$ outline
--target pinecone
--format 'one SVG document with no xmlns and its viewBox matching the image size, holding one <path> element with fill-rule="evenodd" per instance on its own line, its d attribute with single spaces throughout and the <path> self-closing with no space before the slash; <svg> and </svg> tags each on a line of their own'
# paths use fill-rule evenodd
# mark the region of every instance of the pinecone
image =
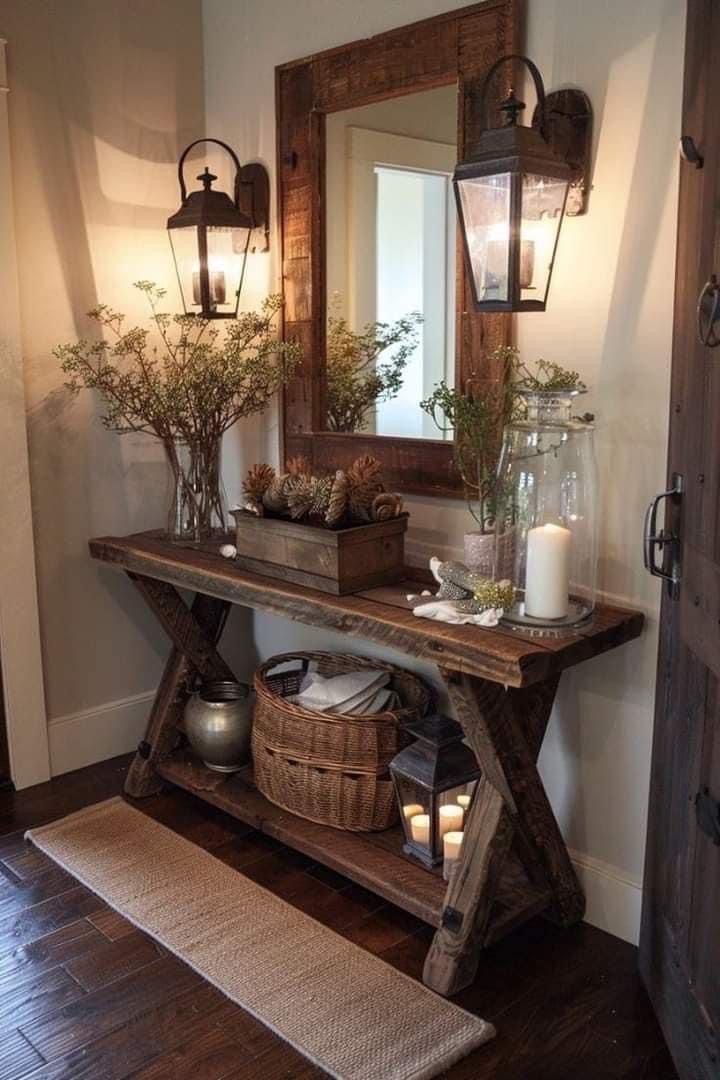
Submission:
<svg viewBox="0 0 720 1080">
<path fill-rule="evenodd" d="M 324 519 L 329 506 L 331 494 L 333 486 L 333 476 L 318 477 L 312 479 L 313 493 L 313 498 L 312 505 L 309 512 L 311 517 Z"/>
<path fill-rule="evenodd" d="M 397 517 L 402 513 L 403 501 L 402 496 L 396 493 L 383 492 L 375 496 L 371 509 L 371 517 L 373 521 L 384 521 Z"/>
<path fill-rule="evenodd" d="M 275 514 L 282 514 L 286 512 L 288 507 L 287 492 L 289 478 L 287 474 L 280 474 L 275 476 L 266 490 L 262 498 L 263 507 Z"/>
<path fill-rule="evenodd" d="M 290 476 L 302 476 L 311 477 L 311 466 L 307 459 L 301 454 L 290 459 L 287 463 L 287 470 Z"/>
<path fill-rule="evenodd" d="M 378 491 L 383 487 L 380 478 L 382 467 L 381 463 L 371 455 L 365 455 L 357 458 L 348 471 L 348 475 L 352 483 L 359 483 L 364 482 L 375 483 Z"/>
<path fill-rule="evenodd" d="M 351 517 L 356 520 L 367 522 L 371 520 L 373 500 L 383 490 L 380 478 L 381 466 L 380 462 L 368 454 L 357 459 L 348 471 L 349 489 L 349 509 Z"/>
<path fill-rule="evenodd" d="M 267 464 L 256 464 L 249 470 L 243 485 L 243 492 L 248 502 L 261 507 L 264 495 L 275 477 L 275 471 L 273 467 Z"/>
<path fill-rule="evenodd" d="M 347 474 L 342 470 L 337 470 L 332 481 L 327 510 L 325 516 L 326 524 L 331 527 L 337 526 L 347 512 L 349 493 L 349 482 Z"/>
<path fill-rule="evenodd" d="M 290 516 L 294 520 L 300 520 L 308 515 L 313 504 L 314 494 L 314 482 L 312 477 L 297 475 L 290 478 L 287 487 L 287 504 Z"/>
</svg>

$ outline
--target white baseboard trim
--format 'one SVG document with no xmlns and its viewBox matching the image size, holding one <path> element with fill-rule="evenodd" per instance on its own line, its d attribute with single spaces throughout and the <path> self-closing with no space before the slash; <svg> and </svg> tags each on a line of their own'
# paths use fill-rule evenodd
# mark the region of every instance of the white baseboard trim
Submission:
<svg viewBox="0 0 720 1080">
<path fill-rule="evenodd" d="M 134 750 L 144 735 L 149 711 L 156 691 L 152 690 L 71 714 L 51 718 L 48 723 L 51 775 L 56 776 Z"/>
<path fill-rule="evenodd" d="M 571 858 L 586 897 L 587 904 L 585 921 L 634 945 L 638 945 L 642 900 L 642 884 L 617 868 L 591 856 L 570 849 Z"/>
</svg>

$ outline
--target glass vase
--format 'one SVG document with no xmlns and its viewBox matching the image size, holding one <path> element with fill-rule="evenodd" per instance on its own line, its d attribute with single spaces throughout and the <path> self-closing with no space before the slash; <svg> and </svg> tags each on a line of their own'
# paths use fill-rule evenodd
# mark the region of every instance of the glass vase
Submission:
<svg viewBox="0 0 720 1080">
<path fill-rule="evenodd" d="M 543 633 L 562 632 L 589 619 L 595 606 L 597 559 L 597 487 L 592 424 L 571 415 L 575 392 L 525 391 L 523 416 L 506 427 L 498 472 L 499 511 L 496 523 L 498 550 L 510 534 L 514 538 L 510 576 L 496 564 L 495 577 L 509 576 L 515 588 L 515 602 L 502 621 L 518 628 Z"/>
<path fill-rule="evenodd" d="M 167 441 L 164 445 L 170 469 L 172 490 L 168 516 L 167 533 L 170 540 L 179 543 L 202 543 L 224 535 L 226 528 L 226 502 L 221 477 L 221 440 L 209 440 L 206 444 L 181 440 Z"/>
</svg>

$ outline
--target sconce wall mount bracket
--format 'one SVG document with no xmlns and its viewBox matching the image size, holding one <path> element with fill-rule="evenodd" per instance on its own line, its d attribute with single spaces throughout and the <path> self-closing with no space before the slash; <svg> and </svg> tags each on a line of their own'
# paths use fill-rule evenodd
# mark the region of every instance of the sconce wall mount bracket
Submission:
<svg viewBox="0 0 720 1080">
<path fill-rule="evenodd" d="M 257 163 L 250 163 L 241 167 L 239 174 L 238 197 L 238 205 L 240 210 L 253 220 L 255 229 L 262 230 L 264 235 L 264 247 L 260 250 L 269 251 L 269 226 L 270 184 L 268 172 L 264 165 Z M 259 249 L 253 245 L 249 250 L 254 253 Z"/>
<path fill-rule="evenodd" d="M 593 114 L 590 100 L 583 91 L 575 88 L 565 88 L 548 93 L 545 98 L 544 131 L 545 137 L 555 154 L 566 161 L 574 175 L 568 191 L 565 214 L 570 217 L 586 213 L 590 186 Z M 537 105 L 532 116 L 532 127 L 539 131 L 543 117 Z"/>
</svg>

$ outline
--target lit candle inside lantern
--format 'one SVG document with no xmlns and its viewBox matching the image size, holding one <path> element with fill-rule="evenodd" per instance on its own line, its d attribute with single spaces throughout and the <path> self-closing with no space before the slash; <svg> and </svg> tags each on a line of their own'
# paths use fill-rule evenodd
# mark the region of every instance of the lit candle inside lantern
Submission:
<svg viewBox="0 0 720 1080">
<path fill-rule="evenodd" d="M 509 247 L 509 230 L 507 226 L 494 225 L 488 229 L 486 256 L 485 289 L 495 288 L 505 293 L 507 286 Z M 535 241 L 531 239 L 520 239 L 519 284 L 521 289 L 529 289 L 533 287 L 535 259 Z"/>
<path fill-rule="evenodd" d="M 520 260 L 519 283 L 521 289 L 529 289 L 533 287 L 533 282 L 535 258 L 535 242 L 532 240 L 521 240 L 520 251 Z"/>
<path fill-rule="evenodd" d="M 439 808 L 438 813 L 439 835 L 442 839 L 447 832 L 462 830 L 464 812 L 462 806 L 455 804 L 447 804 Z"/>
<path fill-rule="evenodd" d="M 443 876 L 446 881 L 449 881 L 451 873 L 459 858 L 463 840 L 464 833 L 461 831 L 452 831 L 445 833 L 443 839 Z"/>
<path fill-rule="evenodd" d="M 467 794 L 462 794 L 457 797 L 457 804 L 462 807 L 464 813 L 467 813 L 471 800 L 471 795 Z"/>
<path fill-rule="evenodd" d="M 429 847 L 430 827 L 430 819 L 428 814 L 416 814 L 410 818 L 410 828 L 412 840 L 416 843 Z"/>
<path fill-rule="evenodd" d="M 542 619 L 558 619 L 567 616 L 569 599 L 569 560 L 571 540 L 571 531 L 559 525 L 549 524 L 529 530 L 527 538 L 527 553 L 525 599 L 525 613 L 529 616 Z"/>
<path fill-rule="evenodd" d="M 226 303 L 226 290 L 225 273 L 221 270 L 210 270 L 208 275 L 209 281 L 210 304 L 214 306 Z M 192 278 L 193 286 L 193 304 L 199 306 L 202 302 L 200 282 L 200 272 L 198 270 L 193 272 Z"/>
<path fill-rule="evenodd" d="M 406 820 L 410 820 L 412 817 L 422 815 L 424 812 L 424 807 L 419 804 L 408 804 L 403 807 L 403 815 Z"/>
</svg>

